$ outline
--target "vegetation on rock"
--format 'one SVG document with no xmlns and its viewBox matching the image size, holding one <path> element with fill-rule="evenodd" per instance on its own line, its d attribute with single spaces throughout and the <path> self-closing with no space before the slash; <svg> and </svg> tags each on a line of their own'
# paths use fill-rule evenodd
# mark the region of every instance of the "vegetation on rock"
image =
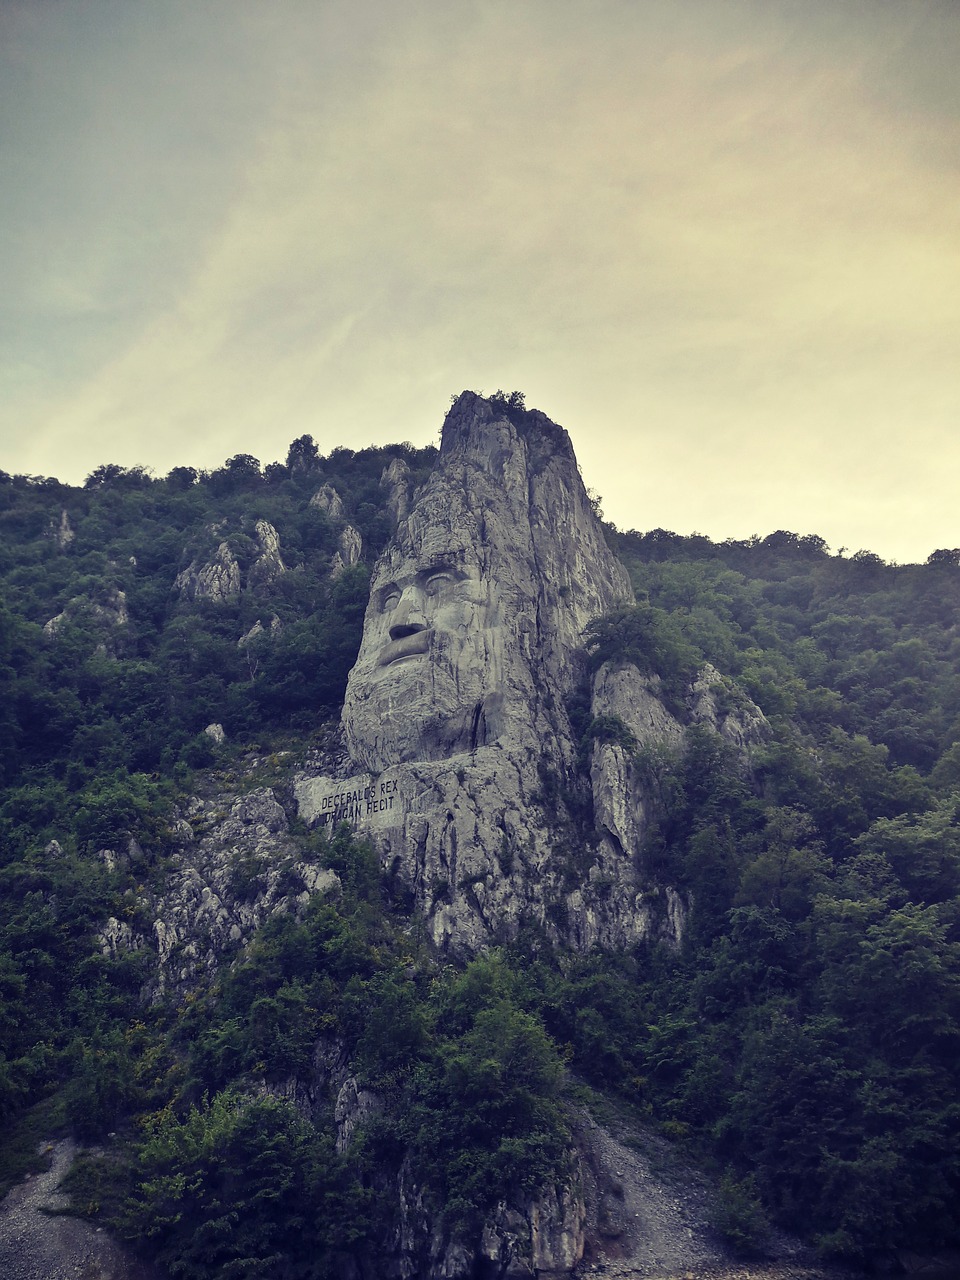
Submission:
<svg viewBox="0 0 960 1280">
<path fill-rule="evenodd" d="M 83 1140 L 116 1135 L 102 1160 L 87 1160 L 74 1176 L 77 1204 L 149 1249 L 175 1276 L 328 1276 L 360 1250 L 377 1252 L 393 1227 L 386 1184 L 404 1171 L 449 1232 L 475 1233 L 506 1187 L 521 1195 L 569 1171 L 562 1101 L 567 1068 L 697 1151 L 723 1175 L 718 1220 L 743 1245 L 755 1245 L 766 1216 L 850 1258 L 960 1243 L 960 568 L 956 551 L 936 551 L 924 565 L 888 566 L 871 554 L 831 555 L 821 539 L 785 533 L 723 544 L 664 532 L 607 534 L 632 576 L 639 603 L 595 624 L 588 639 L 592 661 L 629 660 L 658 677 L 674 702 L 705 661 L 725 675 L 717 697 L 754 699 L 771 728 L 752 775 L 715 733 L 693 728 L 683 757 L 654 761 L 660 802 L 644 855 L 651 886 L 677 885 L 691 906 L 681 950 L 646 944 L 629 953 L 557 954 L 536 931 L 459 969 L 432 957 L 369 849 L 342 830 L 326 845 L 299 833 L 341 878 L 339 898 L 314 897 L 298 915 L 274 915 L 205 989 L 146 1004 L 147 954 L 103 947 L 104 922 L 135 925 L 166 873 L 171 805 L 232 760 L 310 741 L 338 711 L 359 640 L 370 566 L 391 531 L 381 472 L 398 457 L 421 479 L 434 453 L 405 446 L 321 455 L 301 436 L 282 465 L 239 455 L 207 475 L 179 467 L 159 481 L 137 468 L 99 467 L 79 489 L 46 478 L 0 476 L 0 885 L 0 1113 L 12 1134 L 52 1102 Z M 325 1047 L 349 1061 L 357 1089 L 373 1100 L 338 1151 L 331 1083 L 316 1064 Z M 221 601 L 180 598 L 177 575 L 210 561 L 225 542 L 240 569 L 240 592 Z M 258 578 L 257 521 L 277 530 L 285 573 Z M 330 577 L 345 520 L 362 535 L 362 561 Z M 615 722 L 584 724 L 584 734 L 638 752 L 629 730 Z M 309 503 L 322 484 L 336 488 L 344 519 Z M 522 419 L 523 398 L 503 397 L 507 411 Z M 221 724 L 224 745 L 203 731 Z"/>
</svg>

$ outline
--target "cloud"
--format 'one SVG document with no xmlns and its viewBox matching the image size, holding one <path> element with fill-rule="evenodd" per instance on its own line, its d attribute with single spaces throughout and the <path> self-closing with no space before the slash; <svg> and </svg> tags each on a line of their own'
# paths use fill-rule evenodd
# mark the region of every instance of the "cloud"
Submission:
<svg viewBox="0 0 960 1280">
<path fill-rule="evenodd" d="M 958 140 L 955 107 L 945 92 L 917 95 L 911 70 L 929 33 L 904 17 L 772 4 L 551 4 L 310 6 L 242 6 L 227 52 L 202 43 L 181 84 L 197 132 L 180 169 L 175 133 L 105 129 L 90 169 L 128 200 L 70 265 L 31 274 L 38 313 L 100 314 L 100 343 L 44 394 L 19 369 L 20 406 L 36 435 L 31 459 L 64 458 L 84 440 L 87 469 L 104 459 L 213 465 L 236 451 L 281 457 L 290 439 L 308 430 L 325 446 L 433 437 L 448 396 L 464 387 L 516 387 L 571 428 L 587 471 L 617 522 L 742 534 L 790 523 L 893 554 L 926 554 L 924 511 L 947 520 L 944 455 L 958 400 L 952 346 L 960 314 L 956 172 L 943 161 Z M 138 204 L 100 156 L 119 137 L 127 157 L 143 137 L 170 186 Z M 201 70 L 208 65 L 243 117 L 243 130 L 225 130 Z M 235 73 L 255 52 L 260 71 L 252 93 L 237 100 Z M 106 94 L 117 105 L 130 97 L 131 55 Z M 200 195 L 169 225 L 164 220 L 206 165 Z M 162 115 L 165 100 L 156 85 L 150 120 Z M 131 230 L 131 212 L 143 215 L 144 237 Z"/>
</svg>

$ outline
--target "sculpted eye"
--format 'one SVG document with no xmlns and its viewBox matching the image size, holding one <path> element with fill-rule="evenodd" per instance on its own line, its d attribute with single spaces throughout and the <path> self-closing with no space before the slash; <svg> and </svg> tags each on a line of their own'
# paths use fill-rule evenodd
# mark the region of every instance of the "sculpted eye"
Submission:
<svg viewBox="0 0 960 1280">
<path fill-rule="evenodd" d="M 399 603 L 400 599 L 400 593 L 395 590 L 390 590 L 383 598 L 381 604 L 381 612 L 388 612 L 393 611 Z"/>
<path fill-rule="evenodd" d="M 424 588 L 428 596 L 437 596 L 456 584 L 455 576 L 446 572 L 431 575 L 427 580 Z"/>
</svg>

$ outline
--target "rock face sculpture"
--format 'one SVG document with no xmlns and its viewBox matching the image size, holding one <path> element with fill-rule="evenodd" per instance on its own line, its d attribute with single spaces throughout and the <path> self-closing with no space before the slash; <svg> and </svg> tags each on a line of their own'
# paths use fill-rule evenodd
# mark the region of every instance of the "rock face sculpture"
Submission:
<svg viewBox="0 0 960 1280">
<path fill-rule="evenodd" d="M 543 749 L 569 733 L 561 702 L 569 690 L 587 622 L 633 596 L 626 572 L 607 547 L 581 481 L 568 435 L 543 415 L 531 411 L 519 427 L 483 398 L 465 392 L 447 415 L 438 464 L 378 565 L 371 588 L 360 652 L 348 684 L 343 723 L 351 758 L 374 772 L 405 761 L 438 760 L 495 743 L 512 753 Z"/>
<path fill-rule="evenodd" d="M 348 760 L 336 773 L 300 776 L 295 788 L 302 817 L 331 830 L 343 820 L 374 838 L 384 868 L 419 906 L 435 944 L 464 955 L 514 935 L 523 924 L 534 924 L 567 945 L 624 947 L 655 931 L 676 939 L 683 924 L 679 896 L 643 885 L 638 853 L 648 819 L 638 775 L 621 748 L 595 747 L 586 778 L 566 708 L 572 692 L 587 681 L 583 635 L 591 619 L 633 600 L 627 573 L 608 548 L 581 479 L 567 432 L 536 411 L 513 411 L 467 391 L 456 400 L 445 421 L 438 463 L 375 569 L 359 655 L 348 682 L 342 722 Z M 656 687 L 633 667 L 612 670 L 608 663 L 595 677 L 596 714 L 621 716 L 627 725 L 645 717 L 650 732 L 667 751 L 681 751 L 685 729 L 656 698 Z M 564 795 L 579 787 L 598 818 L 591 830 L 574 830 Z"/>
</svg>

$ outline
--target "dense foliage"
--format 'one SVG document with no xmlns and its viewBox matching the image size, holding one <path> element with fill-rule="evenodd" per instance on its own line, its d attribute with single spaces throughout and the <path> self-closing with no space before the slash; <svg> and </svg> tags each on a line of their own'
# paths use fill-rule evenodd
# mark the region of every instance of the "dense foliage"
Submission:
<svg viewBox="0 0 960 1280">
<path fill-rule="evenodd" d="M 571 1047 L 576 1068 L 599 1086 L 616 1088 L 728 1166 L 726 1185 L 740 1202 L 739 1221 L 757 1220 L 758 1197 L 780 1222 L 815 1238 L 826 1251 L 857 1256 L 909 1244 L 920 1249 L 958 1240 L 960 1192 L 960 689 L 960 573 L 955 552 L 938 552 L 923 566 L 887 566 L 871 555 L 830 556 L 821 540 L 779 533 L 761 541 L 721 544 L 659 532 L 616 536 L 615 545 L 630 568 L 640 604 L 593 627 L 594 662 L 617 656 L 661 674 L 668 697 L 706 660 L 726 673 L 728 706 L 747 695 L 764 708 L 772 730 L 751 777 L 715 734 L 693 729 L 683 760 L 644 762 L 657 772 L 662 813 L 645 853 L 652 877 L 685 888 L 692 904 L 682 953 L 567 959 L 561 975 L 538 960 L 531 968 L 548 1030 Z"/>
<path fill-rule="evenodd" d="M 376 854 L 343 826 L 329 843 L 303 835 L 304 846 L 338 872 L 344 889 L 336 903 L 314 898 L 302 919 L 272 916 L 236 964 L 154 1036 L 150 1056 L 154 1070 L 166 1058 L 173 1067 L 127 1105 L 139 1115 L 139 1131 L 122 1158 L 86 1158 L 73 1175 L 74 1200 L 180 1276 L 200 1280 L 216 1276 L 323 1278 L 342 1274 L 343 1253 L 383 1243 L 396 1209 L 387 1192 L 405 1157 L 436 1220 L 451 1230 L 476 1234 L 485 1215 L 506 1193 L 530 1191 L 566 1167 L 566 1127 L 559 1101 L 562 1063 L 537 1014 L 522 1009 L 520 984 L 499 955 L 489 955 L 459 969 L 440 967 L 410 940 L 381 899 Z M 319 1100 L 309 1123 L 288 1098 L 290 1081 L 310 1082 L 317 1051 L 353 1061 L 358 1089 L 377 1099 L 363 1136 L 345 1156 L 334 1149 L 332 1097 Z"/>
<path fill-rule="evenodd" d="M 740 1244 L 756 1240 L 767 1216 L 849 1257 L 960 1241 L 960 553 L 936 551 L 925 565 L 892 566 L 867 553 L 831 556 L 821 539 L 780 532 L 744 543 L 609 531 L 634 580 L 639 604 L 595 624 L 588 638 L 593 664 L 620 657 L 660 676 L 665 699 L 680 712 L 691 677 L 708 661 L 724 674 L 723 705 L 756 701 L 771 726 L 752 773 L 713 733 L 694 729 L 682 759 L 644 757 L 621 724 L 582 723 L 584 735 L 614 737 L 649 772 L 661 804 L 644 856 L 651 883 L 676 885 L 690 905 L 683 949 L 556 956 L 537 935 L 461 969 L 437 965 L 367 848 L 341 831 L 327 846 L 302 831 L 298 838 L 342 877 L 341 898 L 312 901 L 299 918 L 275 916 L 213 986 L 178 1008 L 141 1003 L 146 958 L 102 955 L 94 937 L 108 915 L 136 925 L 148 891 L 163 884 L 168 807 L 204 771 L 243 753 L 301 740 L 337 712 L 359 638 L 370 563 L 390 531 L 379 476 L 396 456 L 422 477 L 433 450 L 337 450 L 324 460 L 303 436 L 279 465 L 239 455 L 208 475 L 179 467 L 160 481 L 137 469 L 101 466 L 79 490 L 43 478 L 0 476 L 0 893 L 0 1111 L 10 1130 L 7 1173 L 35 1116 L 90 1139 L 119 1134 L 109 1156 L 77 1170 L 77 1201 L 185 1277 L 337 1275 L 338 1259 L 388 1230 L 387 1184 L 406 1158 L 449 1229 L 470 1232 L 507 1187 L 527 1191 L 565 1166 L 564 1066 L 715 1163 L 723 1193 L 717 1221 Z M 334 1150 L 330 1098 L 308 1119 L 288 1100 L 325 1046 L 338 1046 L 376 1103 L 349 1155 Z M 180 598 L 177 573 L 209 560 L 226 541 L 241 570 L 243 589 L 219 604 Z M 362 562 L 333 579 L 330 569 L 344 521 L 308 501 L 323 483 L 333 484 L 364 543 Z M 258 584 L 256 521 L 276 528 L 287 573 Z M 212 722 L 225 727 L 226 747 L 202 733 Z M 522 420 L 523 400 L 503 401 Z"/>
<path fill-rule="evenodd" d="M 382 548 L 390 527 L 379 478 L 394 457 L 406 461 L 416 482 L 433 461 L 434 449 L 339 449 L 322 461 L 307 436 L 291 445 L 288 465 L 272 464 L 263 473 L 256 459 L 240 454 L 209 475 L 178 467 L 162 480 L 152 480 L 141 471 L 101 466 L 80 490 L 49 480 L 0 474 L 0 701 L 3 726 L 0 781 L 8 785 L 55 778 L 72 794 L 110 770 L 171 773 L 177 762 L 205 763 L 196 735 L 212 722 L 221 722 L 230 737 L 274 729 L 307 729 L 340 706 L 347 673 L 355 656 L 370 564 Z M 184 600 L 174 587 L 180 570 L 209 561 L 224 542 L 238 563 L 244 588 L 221 602 Z M 308 501 L 324 483 L 334 486 L 345 507 L 345 518 L 363 539 L 364 559 L 335 580 L 330 569 L 344 522 Z M 256 576 L 256 522 L 267 521 L 277 530 L 286 572 L 261 583 Z M 258 622 L 267 634 L 239 643 Z"/>
<path fill-rule="evenodd" d="M 136 924 L 146 890 L 163 883 L 165 819 L 174 795 L 188 785 L 192 771 L 225 754 L 203 730 L 216 722 L 227 732 L 227 753 L 312 730 L 338 708 L 359 641 L 370 561 L 381 549 L 390 527 L 380 481 L 385 466 L 402 458 L 416 483 L 433 461 L 433 448 L 339 449 L 323 460 L 308 436 L 291 444 L 286 463 L 267 466 L 240 454 L 209 475 L 178 467 L 160 481 L 135 468 L 100 466 L 79 489 L 46 478 L 0 475 L 0 873 L 5 901 L 0 941 L 0 1113 L 7 1122 L 63 1085 L 82 1124 L 119 1114 L 136 1093 L 137 1036 L 125 1040 L 117 1027 L 136 1003 L 143 982 L 142 959 L 107 959 L 93 950 L 94 927 L 108 916 Z M 182 569 L 208 561 L 226 541 L 241 568 L 242 590 L 219 602 L 184 599 L 175 584 Z M 252 571 L 258 549 L 254 536 L 260 519 L 276 528 L 286 572 L 261 584 Z M 341 529 L 348 520 L 364 539 L 365 558 L 335 578 L 330 573 Z M 344 505 L 342 520 L 309 501 L 324 484 L 334 486 Z M 237 644 L 259 622 L 263 631 L 249 644 Z"/>
</svg>

